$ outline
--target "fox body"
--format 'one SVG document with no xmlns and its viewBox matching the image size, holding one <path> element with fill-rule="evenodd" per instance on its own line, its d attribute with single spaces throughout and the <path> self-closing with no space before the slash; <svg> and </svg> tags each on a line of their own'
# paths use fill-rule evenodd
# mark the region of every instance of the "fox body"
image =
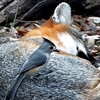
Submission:
<svg viewBox="0 0 100 100">
<path fill-rule="evenodd" d="M 56 45 L 57 49 L 61 50 L 63 52 L 68 53 L 70 54 L 79 56 L 79 57 L 87 59 L 93 63 L 95 62 L 95 58 L 88 52 L 87 47 L 86 47 L 84 42 L 83 42 L 81 34 L 76 29 L 72 27 L 71 10 L 70 6 L 66 3 L 62 2 L 64 3 L 59 4 L 56 8 L 53 15 L 50 18 L 50 19 L 45 22 L 41 27 L 34 29 L 33 29 L 25 35 L 25 38 L 34 37 L 44 37 L 48 39 L 54 43 Z"/>
</svg>

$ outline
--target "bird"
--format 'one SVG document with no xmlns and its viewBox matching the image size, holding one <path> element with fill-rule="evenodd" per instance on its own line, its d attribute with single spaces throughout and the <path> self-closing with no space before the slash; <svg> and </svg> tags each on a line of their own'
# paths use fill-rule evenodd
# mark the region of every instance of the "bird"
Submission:
<svg viewBox="0 0 100 100">
<path fill-rule="evenodd" d="M 39 48 L 29 56 L 29 57 L 24 63 L 22 66 L 21 70 L 19 71 L 18 76 L 15 81 L 13 85 L 9 91 L 8 92 L 5 98 L 5 100 L 13 100 L 20 85 L 23 80 L 27 75 L 34 74 L 38 73 L 41 69 L 45 67 L 50 57 L 50 54 L 53 52 L 59 52 L 59 51 L 56 47 L 54 43 L 53 43 L 49 40 L 43 37 L 43 42 Z"/>
</svg>

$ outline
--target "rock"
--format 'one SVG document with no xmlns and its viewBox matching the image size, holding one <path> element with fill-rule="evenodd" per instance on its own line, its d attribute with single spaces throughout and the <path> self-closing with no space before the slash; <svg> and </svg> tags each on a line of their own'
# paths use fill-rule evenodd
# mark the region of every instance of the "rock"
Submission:
<svg viewBox="0 0 100 100">
<path fill-rule="evenodd" d="M 86 34 L 83 34 L 82 39 L 85 41 L 87 41 L 88 47 L 92 49 L 93 49 L 94 46 L 97 39 L 98 41 L 100 38 L 100 36 L 98 35 L 94 35 L 90 36 Z"/>
<path fill-rule="evenodd" d="M 53 53 L 46 67 L 34 76 L 32 75 L 25 78 L 21 84 L 18 90 L 16 95 L 15 100 L 97 100 L 98 97 L 100 100 L 100 71 L 98 70 L 87 61 L 77 57 L 69 55 L 67 56 L 56 54 Z M 0 100 L 3 100 L 7 92 L 12 85 L 16 78 L 17 73 L 18 73 L 20 68 L 23 63 L 31 53 L 39 47 L 39 46 L 38 42 L 23 41 L 19 40 L 20 41 L 9 42 L 0 44 Z"/>
<path fill-rule="evenodd" d="M 100 17 L 89 17 L 88 20 L 89 21 L 96 23 L 96 24 L 100 24 Z"/>
</svg>

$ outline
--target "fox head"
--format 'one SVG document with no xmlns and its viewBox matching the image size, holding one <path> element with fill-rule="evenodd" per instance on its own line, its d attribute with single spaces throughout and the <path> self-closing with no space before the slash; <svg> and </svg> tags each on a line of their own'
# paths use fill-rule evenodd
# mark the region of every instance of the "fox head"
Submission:
<svg viewBox="0 0 100 100">
<path fill-rule="evenodd" d="M 53 15 L 50 18 L 50 19 L 45 22 L 42 26 L 27 33 L 26 37 L 36 37 L 36 36 L 40 37 L 44 37 L 52 41 L 57 47 L 59 49 L 64 52 L 69 53 L 75 55 L 77 55 L 77 49 L 82 49 L 86 54 L 85 48 L 84 50 L 83 44 L 80 44 L 82 43 L 78 40 L 77 39 L 78 36 L 75 37 L 76 34 L 79 34 L 76 30 L 71 27 L 72 22 L 71 13 L 71 8 L 67 3 L 63 2 L 57 6 L 55 10 Z"/>
<path fill-rule="evenodd" d="M 32 31 L 28 32 L 25 37 L 38 37 L 36 36 L 40 37 L 44 37 L 51 41 L 56 45 L 57 49 L 58 49 L 66 53 L 73 54 L 71 55 L 76 55 L 82 58 L 89 59 L 87 60 L 94 61 L 95 59 L 95 58 L 89 55 L 88 51 L 83 41 L 82 42 L 82 37 L 80 33 L 76 29 L 72 27 L 72 21 L 73 23 L 71 16 L 71 9 L 70 5 L 64 2 L 63 2 L 59 4 L 56 8 L 53 15 L 46 21 L 43 25 L 36 29 L 32 29 Z"/>
</svg>

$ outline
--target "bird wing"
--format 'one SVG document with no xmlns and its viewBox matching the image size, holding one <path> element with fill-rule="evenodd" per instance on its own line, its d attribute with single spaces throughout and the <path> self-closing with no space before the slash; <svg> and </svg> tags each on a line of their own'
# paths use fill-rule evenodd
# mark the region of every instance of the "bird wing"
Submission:
<svg viewBox="0 0 100 100">
<path fill-rule="evenodd" d="M 48 59 L 47 56 L 40 51 L 39 51 L 37 52 L 36 52 L 32 54 L 31 55 L 25 62 L 22 67 L 20 73 L 28 71 L 34 68 L 39 67 L 43 65 L 47 62 Z"/>
</svg>

